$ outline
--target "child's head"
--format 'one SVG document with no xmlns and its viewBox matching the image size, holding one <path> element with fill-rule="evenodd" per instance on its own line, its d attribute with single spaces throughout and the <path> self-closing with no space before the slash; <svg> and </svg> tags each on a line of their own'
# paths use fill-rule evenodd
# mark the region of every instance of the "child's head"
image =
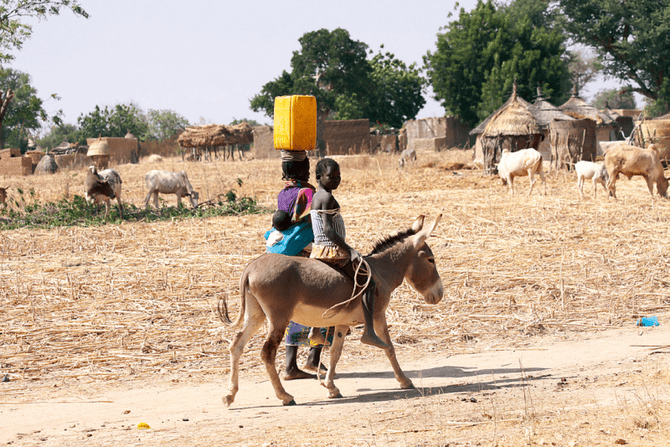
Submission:
<svg viewBox="0 0 670 447">
<path fill-rule="evenodd" d="M 339 171 L 339 165 L 334 159 L 328 158 L 323 158 L 316 164 L 315 176 L 318 181 L 321 176 L 327 172 L 328 168 L 337 168 Z"/>
<path fill-rule="evenodd" d="M 285 211 L 277 210 L 273 215 L 272 220 L 272 224 L 275 229 L 279 231 L 284 231 L 291 226 L 291 215 Z"/>
</svg>

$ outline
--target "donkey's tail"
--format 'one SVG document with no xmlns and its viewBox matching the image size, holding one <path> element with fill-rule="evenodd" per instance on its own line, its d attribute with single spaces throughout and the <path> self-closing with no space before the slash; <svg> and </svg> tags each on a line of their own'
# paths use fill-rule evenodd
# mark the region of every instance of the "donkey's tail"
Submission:
<svg viewBox="0 0 670 447">
<path fill-rule="evenodd" d="M 243 319 L 246 309 L 246 291 L 249 285 L 248 270 L 246 267 L 240 279 L 239 289 L 240 293 L 240 309 L 237 318 L 234 322 L 230 320 L 228 312 L 227 299 L 225 294 L 219 301 L 217 307 L 217 313 L 222 322 L 228 325 L 231 325 L 235 328 L 239 326 Z"/>
</svg>

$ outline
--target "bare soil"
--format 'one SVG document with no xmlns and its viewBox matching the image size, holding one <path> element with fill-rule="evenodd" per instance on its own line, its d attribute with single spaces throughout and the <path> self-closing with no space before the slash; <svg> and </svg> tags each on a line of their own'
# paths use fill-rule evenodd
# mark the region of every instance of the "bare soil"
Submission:
<svg viewBox="0 0 670 447">
<path fill-rule="evenodd" d="M 492 349 L 474 343 L 469 353 L 453 355 L 442 352 L 402 352 L 400 362 L 414 382 L 416 390 L 400 390 L 389 366 L 378 353 L 354 340 L 347 345 L 348 359 L 339 366 L 337 383 L 345 398 L 326 399 L 326 391 L 316 379 L 285 382 L 286 389 L 295 396 L 298 406 L 284 408 L 260 368 L 243 373 L 237 401 L 228 409 L 220 401 L 226 390 L 225 376 L 211 376 L 178 378 L 162 375 L 127 381 L 99 382 L 82 381 L 72 386 L 53 380 L 32 384 L 2 384 L 9 391 L 0 405 L 1 430 L 0 443 L 10 445 L 57 445 L 80 446 L 133 445 L 403 445 L 559 445 L 666 445 L 668 438 L 668 350 L 670 327 L 628 328 L 560 337 L 536 337 L 526 348 Z M 138 429 L 143 422 L 151 428 Z"/>
</svg>

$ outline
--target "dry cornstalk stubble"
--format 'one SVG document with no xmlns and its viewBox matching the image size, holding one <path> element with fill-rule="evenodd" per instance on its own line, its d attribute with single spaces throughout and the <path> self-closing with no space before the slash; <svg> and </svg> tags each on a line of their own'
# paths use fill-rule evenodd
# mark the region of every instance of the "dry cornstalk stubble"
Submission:
<svg viewBox="0 0 670 447">
<path fill-rule="evenodd" d="M 509 197 L 499 180 L 475 170 L 450 171 L 444 167 L 471 163 L 471 151 L 449 151 L 419 154 L 418 166 L 398 171 L 396 155 L 338 157 L 344 181 L 336 193 L 347 223 L 348 240 L 363 253 L 370 249 L 374 240 L 408 227 L 419 214 L 445 217 L 430 241 L 445 287 L 445 299 L 437 306 L 426 305 L 404 284 L 397 292 L 387 313 L 397 350 L 460 352 L 526 342 L 528 337 L 540 333 L 559 336 L 575 331 L 632 325 L 639 316 L 667 313 L 670 285 L 667 274 L 670 256 L 667 232 L 670 203 L 657 197 L 651 200 L 642 179 L 619 183 L 619 202 L 604 197 L 580 199 L 574 175 L 561 173 L 548 176 L 548 195 Z M 220 323 L 213 309 L 224 294 L 237 312 L 237 282 L 247 262 L 264 252 L 263 234 L 270 226 L 270 214 L 194 220 L 34 230 L 0 232 L 0 299 L 3 315 L 0 325 L 0 369 L 15 380 L 82 377 L 92 380 L 143 377 L 153 374 L 220 374 L 228 370 L 228 342 L 234 334 Z M 234 188 L 239 196 L 253 197 L 270 210 L 283 184 L 278 160 L 254 160 L 243 162 L 182 163 L 180 157 L 161 162 L 159 169 L 184 170 L 203 201 Z M 52 176 L 6 177 L 0 179 L 16 195 L 16 188 L 35 189 L 37 201 L 47 201 L 83 193 L 84 170 L 63 172 Z M 145 163 L 114 166 L 124 180 L 123 200 L 140 206 L 145 196 L 143 174 L 159 165 Z M 265 333 L 261 330 L 242 359 L 242 368 L 253 369 L 261 363 L 257 353 Z M 528 187 L 527 178 L 518 180 L 521 191 Z"/>
</svg>

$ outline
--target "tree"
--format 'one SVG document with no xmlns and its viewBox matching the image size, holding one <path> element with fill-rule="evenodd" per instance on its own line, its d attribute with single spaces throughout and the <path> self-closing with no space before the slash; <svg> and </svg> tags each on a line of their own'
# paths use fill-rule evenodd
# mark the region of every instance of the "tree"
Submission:
<svg viewBox="0 0 670 447">
<path fill-rule="evenodd" d="M 53 149 L 65 141 L 72 143 L 79 141 L 80 137 L 80 132 L 76 125 L 72 124 L 64 123 L 59 125 L 54 125 L 44 137 L 38 140 L 38 144 L 43 148 L 47 150 Z"/>
<path fill-rule="evenodd" d="M 580 91 L 590 82 L 596 78 L 599 73 L 603 68 L 598 56 L 587 56 L 582 50 L 577 50 L 570 53 L 569 69 L 571 81 L 576 92 L 579 96 Z"/>
<path fill-rule="evenodd" d="M 80 143 L 85 143 L 86 138 L 109 137 L 124 137 L 129 131 L 141 141 L 147 139 L 148 125 L 142 118 L 142 112 L 140 108 L 134 104 L 130 103 L 128 104 L 119 104 L 115 106 L 110 110 L 107 106 L 103 109 L 96 105 L 95 109 L 87 115 L 80 115 L 78 122 L 81 131 L 80 138 Z"/>
<path fill-rule="evenodd" d="M 83 17 L 88 18 L 88 14 L 79 4 L 76 0 L 3 0 L 0 6 L 0 62 L 5 62 L 14 58 L 7 52 L 16 49 L 20 49 L 22 45 L 32 34 L 32 26 L 23 22 L 24 18 L 33 17 L 42 20 L 46 19 L 50 16 L 59 14 L 61 9 L 69 9 L 76 15 Z"/>
<path fill-rule="evenodd" d="M 511 93 L 513 81 L 517 79 L 519 95 L 529 100 L 533 97 L 538 86 L 542 87 L 544 93 L 555 101 L 561 101 L 570 89 L 565 51 L 564 38 L 559 31 L 532 24 L 531 18 L 514 19 L 509 11 L 518 11 L 510 7 L 498 11 L 491 0 L 484 2 L 479 0 L 475 9 L 469 13 L 461 7 L 458 20 L 452 22 L 443 28 L 444 33 L 438 33 L 437 48 L 435 52 L 428 52 L 424 58 L 425 68 L 436 99 L 441 102 L 447 113 L 457 115 L 470 126 L 474 126 L 482 119 L 502 105 L 507 96 Z"/>
<path fill-rule="evenodd" d="M 392 121 L 394 125 L 401 126 L 404 120 L 414 118 L 425 102 L 421 94 L 423 80 L 415 66 L 408 67 L 389 53 L 376 55 L 372 60 L 367 60 L 367 44 L 351 39 L 347 31 L 339 28 L 331 32 L 324 29 L 304 34 L 299 40 L 302 50 L 294 52 L 291 62 L 292 72 L 283 71 L 279 77 L 263 86 L 262 91 L 251 99 L 251 110 L 263 112 L 271 118 L 274 112 L 274 98 L 278 96 L 299 94 L 316 96 L 318 112 L 317 138 L 319 145 L 323 119 L 327 118 L 344 119 L 368 118 L 372 121 Z"/>
<path fill-rule="evenodd" d="M 367 117 L 372 121 L 386 124 L 400 129 L 408 119 L 414 119 L 426 102 L 423 96 L 423 88 L 426 80 L 421 77 L 419 70 L 413 63 L 408 68 L 405 63 L 395 58 L 389 51 L 384 54 L 380 52 L 374 56 L 370 62 L 372 70 L 370 76 L 370 87 L 367 93 L 364 110 L 365 115 L 360 118 Z"/>
<path fill-rule="evenodd" d="M 149 109 L 144 118 L 147 125 L 147 130 L 145 136 L 145 140 L 167 140 L 183 130 L 190 125 L 188 120 L 184 117 L 172 110 L 159 110 Z"/>
<path fill-rule="evenodd" d="M 591 104 L 598 109 L 603 109 L 607 106 L 612 109 L 636 109 L 636 102 L 632 92 L 625 89 L 607 89 L 599 91 L 595 96 Z"/>
<path fill-rule="evenodd" d="M 20 49 L 23 43 L 31 36 L 32 26 L 23 22 L 24 18 L 32 17 L 43 20 L 53 15 L 58 15 L 62 8 L 70 9 L 76 15 L 87 18 L 89 14 L 74 0 L 3 0 L 0 6 L 0 63 L 10 61 L 14 57 L 8 53 L 14 49 Z M 0 92 L 0 129 L 4 126 L 3 121 L 10 107 L 10 103 L 16 94 L 9 88 Z M 2 134 L 0 134 L 0 148 L 3 142 Z M 39 107 L 34 101 L 32 107 Z"/>
<path fill-rule="evenodd" d="M 240 119 L 234 118 L 233 119 L 229 124 L 230 125 L 235 125 L 240 124 L 244 122 L 247 122 L 251 127 L 262 126 L 264 125 L 253 119 L 248 119 L 244 118 Z"/>
<path fill-rule="evenodd" d="M 602 59 L 605 74 L 628 84 L 626 88 L 654 101 L 662 102 L 666 111 L 670 102 L 670 59 L 670 0 L 651 1 L 647 0 L 559 0 L 566 18 L 566 28 L 575 41 L 593 48 Z"/>
<path fill-rule="evenodd" d="M 0 147 L 4 147 L 6 142 L 9 146 L 21 148 L 24 152 L 28 145 L 28 139 L 34 131 L 38 130 L 41 126 L 40 120 L 46 121 L 50 118 L 42 106 L 43 102 L 37 95 L 37 90 L 30 85 L 31 79 L 28 74 L 9 68 L 0 68 L 0 89 L 6 92 L 13 92 L 12 100 L 8 101 L 4 116 L 0 117 L 1 121 L 0 132 Z"/>
</svg>

